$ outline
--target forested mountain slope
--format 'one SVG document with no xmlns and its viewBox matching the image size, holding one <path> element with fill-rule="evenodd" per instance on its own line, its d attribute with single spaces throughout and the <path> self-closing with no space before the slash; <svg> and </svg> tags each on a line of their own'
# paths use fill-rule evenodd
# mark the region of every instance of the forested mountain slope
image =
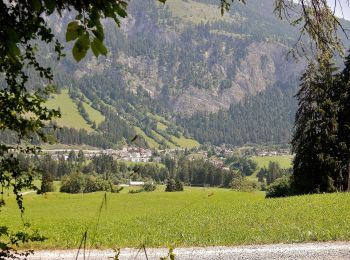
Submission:
<svg viewBox="0 0 350 260">
<path fill-rule="evenodd" d="M 59 63 L 53 63 L 50 47 L 42 46 L 41 53 L 44 62 L 55 68 L 55 84 L 62 89 L 69 89 L 70 96 L 76 103 L 80 113 L 94 131 L 87 130 L 84 136 L 98 136 L 103 147 L 108 147 L 129 142 L 136 133 L 140 136 L 140 145 L 147 145 L 155 148 L 162 147 L 183 147 L 185 142 L 198 145 L 191 137 L 202 142 L 239 145 L 246 143 L 288 143 L 295 111 L 295 102 L 293 97 L 300 74 L 306 64 L 305 60 L 295 61 L 286 57 L 288 51 L 297 38 L 297 31 L 286 23 L 280 21 L 272 14 L 273 0 L 251 0 L 245 5 L 236 2 L 228 13 L 221 17 L 217 0 L 184 0 L 168 1 L 165 6 L 154 0 L 134 0 L 130 2 L 128 18 L 122 21 L 121 28 L 117 28 L 115 24 L 105 21 L 106 32 L 105 41 L 109 51 L 107 57 L 95 58 L 91 53 L 81 62 L 77 64 L 68 52 L 66 58 Z M 64 42 L 68 18 L 75 15 L 67 12 L 61 17 L 54 15 L 47 19 L 60 40 Z M 98 125 L 89 118 L 83 104 L 87 101 L 93 109 L 100 112 L 105 120 Z M 59 142 L 67 142 L 62 137 Z"/>
<path fill-rule="evenodd" d="M 96 59 L 92 57 L 77 65 L 69 59 L 64 63 L 64 69 L 74 73 L 74 79 L 94 82 L 108 77 L 117 87 L 126 88 L 135 93 L 139 86 L 145 90 L 165 108 L 183 114 L 191 114 L 199 110 L 214 112 L 220 109 L 228 109 L 231 104 L 240 100 L 245 96 L 255 94 L 272 86 L 277 82 L 283 83 L 298 77 L 305 64 L 304 62 L 297 63 L 291 60 L 286 60 L 289 45 L 295 41 L 297 35 L 294 29 L 276 19 L 272 13 L 272 1 L 249 1 L 249 5 L 235 4 L 230 13 L 221 17 L 216 0 L 208 1 L 171 1 L 164 6 L 152 0 L 139 1 L 131 1 L 129 8 L 130 15 L 119 30 L 107 22 L 106 42 L 110 52 L 108 57 Z M 111 92 L 105 92 L 102 86 L 95 91 L 111 96 Z M 62 19 L 63 25 L 56 29 L 63 30 L 67 27 Z"/>
</svg>

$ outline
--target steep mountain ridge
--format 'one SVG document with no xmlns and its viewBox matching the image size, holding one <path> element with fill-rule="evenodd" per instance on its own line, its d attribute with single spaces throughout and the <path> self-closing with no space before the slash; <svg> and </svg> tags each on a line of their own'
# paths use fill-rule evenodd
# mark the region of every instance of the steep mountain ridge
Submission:
<svg viewBox="0 0 350 260">
<path fill-rule="evenodd" d="M 255 35 L 256 31 L 252 28 L 241 34 L 240 27 L 241 23 L 248 23 L 248 18 L 241 15 L 236 11 L 221 17 L 216 6 L 211 3 L 201 3 L 189 0 L 185 1 L 170 2 L 165 8 L 166 23 L 160 24 L 160 17 L 154 17 L 154 13 L 132 11 L 138 10 L 136 0 L 130 10 L 131 21 L 124 29 L 128 37 L 142 38 L 151 35 L 157 41 L 165 43 L 164 51 L 169 53 L 162 57 L 158 53 L 150 55 L 142 53 L 135 56 L 122 53 L 118 58 L 118 64 L 123 68 L 126 81 L 131 82 L 126 86 L 135 90 L 138 85 L 147 90 L 156 99 L 167 99 L 169 107 L 172 111 L 183 114 L 192 114 L 198 111 L 207 111 L 214 112 L 220 109 L 228 109 L 231 104 L 240 101 L 244 96 L 253 95 L 272 86 L 277 82 L 286 82 L 292 78 L 297 78 L 304 67 L 306 62 L 296 63 L 290 60 L 286 62 L 286 56 L 289 49 L 288 45 L 282 42 L 284 35 L 279 35 L 277 39 L 271 39 L 262 35 Z M 233 33 L 228 27 L 237 27 L 237 32 Z M 154 8 L 154 2 L 148 2 L 148 8 Z M 175 20 L 177 22 L 176 26 L 167 26 Z M 272 1 L 267 1 L 267 5 L 272 9 Z M 276 37 L 272 31 L 271 38 Z M 252 4 L 245 8 L 252 8 Z M 157 9 L 158 13 L 164 11 Z M 253 18 L 259 19 L 261 15 Z M 211 18 L 204 17 L 208 14 Z"/>
<path fill-rule="evenodd" d="M 65 62 L 76 80 L 92 74 L 106 76 L 109 70 L 118 70 L 119 77 L 115 79 L 116 83 L 122 85 L 135 93 L 138 87 L 142 87 L 153 98 L 160 102 L 165 101 L 166 108 L 177 113 L 190 115 L 198 111 L 206 111 L 215 112 L 221 109 L 228 109 L 231 104 L 239 101 L 247 95 L 253 95 L 272 86 L 277 82 L 286 82 L 292 78 L 297 79 L 306 62 L 297 63 L 292 60 L 286 60 L 286 55 L 289 49 L 289 38 L 293 33 L 280 33 L 281 28 L 292 30 L 275 18 L 271 18 L 272 1 L 265 1 L 263 5 L 258 1 L 247 6 L 234 5 L 233 10 L 221 18 L 216 1 L 202 1 L 180 0 L 164 6 L 157 4 L 154 0 L 139 1 L 135 0 L 130 2 L 129 11 L 129 16 L 118 30 L 106 21 L 106 42 L 110 50 L 108 57 L 96 59 L 91 56 L 80 64 L 76 65 L 70 62 Z M 279 23 L 280 27 L 273 27 L 269 33 L 265 31 L 257 31 L 257 22 L 267 25 Z M 256 8 L 263 10 L 270 10 L 269 16 L 265 13 L 257 14 Z M 65 27 L 61 25 L 59 32 Z M 250 15 L 255 15 L 255 17 L 246 17 Z"/>
<path fill-rule="evenodd" d="M 55 80 L 57 85 L 62 88 L 68 87 L 71 92 L 87 98 L 95 110 L 100 111 L 105 118 L 104 122 L 95 128 L 93 143 L 107 147 L 119 144 L 129 143 L 135 134 L 140 136 L 140 145 L 147 145 L 153 147 L 187 147 L 179 143 L 190 143 L 194 146 L 198 145 L 192 138 L 204 143 L 241 145 L 247 143 L 288 143 L 291 131 L 296 105 L 293 95 L 297 92 L 298 79 L 307 62 L 302 59 L 298 62 L 292 59 L 287 59 L 288 52 L 297 39 L 298 33 L 296 29 L 279 20 L 272 13 L 274 0 L 249 0 L 245 6 L 234 2 L 230 12 L 221 17 L 218 7 L 218 0 L 183 0 L 169 1 L 165 6 L 154 0 L 132 0 L 128 9 L 129 15 L 127 19 L 122 20 L 122 25 L 119 29 L 111 21 L 104 21 L 105 31 L 105 42 L 109 50 L 107 57 L 95 58 L 90 52 L 84 60 L 77 64 L 72 58 L 70 53 L 59 63 L 53 63 L 50 47 L 42 46 L 41 52 L 43 61 L 55 68 Z M 63 17 L 53 16 L 48 19 L 60 41 L 64 42 L 66 28 L 69 20 L 74 19 L 74 13 L 65 13 Z M 166 127 L 157 127 L 165 122 Z M 71 48 L 71 42 L 66 45 Z M 89 140 L 88 136 L 82 139 Z"/>
</svg>

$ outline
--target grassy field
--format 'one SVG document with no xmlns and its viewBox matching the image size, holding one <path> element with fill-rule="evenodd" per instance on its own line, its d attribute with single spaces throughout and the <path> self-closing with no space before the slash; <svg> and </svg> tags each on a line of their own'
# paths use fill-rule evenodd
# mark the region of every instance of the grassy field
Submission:
<svg viewBox="0 0 350 260">
<path fill-rule="evenodd" d="M 293 156 L 291 155 L 286 155 L 284 156 L 255 156 L 251 158 L 252 160 L 256 162 L 259 168 L 268 167 L 269 162 L 275 162 L 279 163 L 280 167 L 285 169 L 288 168 L 292 167 L 292 162 Z"/>
<path fill-rule="evenodd" d="M 164 140 L 165 143 L 172 149 L 174 149 L 178 147 L 174 144 L 170 142 L 165 138 L 161 135 L 156 132 L 157 131 L 152 130 L 152 132 L 157 139 L 161 141 Z"/>
<path fill-rule="evenodd" d="M 193 139 L 189 139 L 184 137 L 185 136 L 180 136 L 180 138 L 176 137 L 177 136 L 172 136 L 172 139 L 179 147 L 184 148 L 190 148 L 199 147 L 200 145 L 200 143 Z"/>
<path fill-rule="evenodd" d="M 89 104 L 87 102 L 83 102 L 84 109 L 85 109 L 88 114 L 90 119 L 95 122 L 97 126 L 105 120 L 105 118 L 101 113 L 101 112 L 95 109 Z"/>
<path fill-rule="evenodd" d="M 196 140 L 188 138 L 186 138 L 183 136 L 178 137 L 171 135 L 170 136 L 171 140 L 168 140 L 156 132 L 152 130 L 152 132 L 159 141 L 164 140 L 167 145 L 172 149 L 179 148 L 191 148 L 198 147 L 201 145 Z M 160 130 L 166 131 L 166 130 L 171 123 L 161 116 L 148 113 L 148 116 L 153 119 L 157 121 L 157 129 Z M 157 148 L 160 146 L 159 145 L 156 140 L 153 139 L 145 134 L 139 127 L 135 127 L 135 131 L 139 134 L 144 137 L 146 141 L 151 148 Z"/>
<path fill-rule="evenodd" d="M 33 248 L 77 248 L 85 230 L 88 230 L 88 245 L 95 248 L 137 247 L 143 244 L 147 247 L 181 246 L 237 245 L 246 244 L 285 243 L 312 241 L 345 240 L 350 240 L 350 221 L 348 221 L 350 209 L 350 194 L 345 193 L 337 194 L 328 194 L 293 197 L 281 199 L 265 199 L 263 193 L 241 193 L 223 189 L 185 188 L 185 192 L 173 193 L 165 193 L 162 188 L 157 191 L 149 193 L 128 194 L 125 190 L 118 194 L 107 194 L 107 207 L 103 207 L 99 224 L 97 226 L 98 212 L 105 193 L 75 194 L 50 193 L 45 195 L 38 195 L 30 194 L 25 196 L 25 204 L 26 208 L 25 219 L 31 222 L 33 228 L 38 228 L 48 239 L 43 243 L 29 245 Z M 21 227 L 21 221 L 14 200 L 10 196 L 7 206 L 3 207 L 0 216 L 0 223 L 14 227 Z"/>
<path fill-rule="evenodd" d="M 188 138 L 185 138 L 185 137 L 181 135 L 179 138 L 175 136 L 171 135 L 171 141 L 175 142 L 179 148 L 191 148 L 198 147 L 201 145 L 196 140 Z M 170 122 L 165 119 L 165 118 L 158 115 L 154 115 L 149 113 L 149 116 L 154 119 L 157 120 L 157 129 L 162 130 L 166 130 L 168 126 L 165 124 L 170 124 Z M 176 146 L 170 142 L 166 142 L 169 144 L 170 148 L 176 148 Z"/>
<path fill-rule="evenodd" d="M 147 143 L 148 144 L 150 148 L 158 148 L 159 146 L 159 144 L 153 139 L 146 135 L 144 131 L 140 128 L 138 127 L 134 127 L 136 133 L 144 138 Z"/>
<path fill-rule="evenodd" d="M 55 95 L 46 102 L 47 107 L 54 109 L 60 108 L 62 116 L 61 118 L 56 119 L 58 125 L 63 126 L 69 127 L 77 129 L 84 129 L 88 131 L 88 132 L 92 132 L 93 130 L 80 114 L 78 110 L 77 105 L 73 102 L 69 96 L 68 91 L 69 90 L 62 90 L 61 94 Z"/>
<path fill-rule="evenodd" d="M 122 160 L 118 160 L 118 162 L 122 162 L 126 164 L 127 167 L 132 166 L 139 165 L 137 166 L 148 165 L 152 165 L 157 166 L 161 168 L 165 168 L 165 165 L 161 163 L 153 162 L 134 162 Z"/>
<path fill-rule="evenodd" d="M 164 124 L 158 121 L 157 124 L 157 129 L 162 130 L 164 130 L 164 132 L 167 128 L 168 127 Z"/>
</svg>

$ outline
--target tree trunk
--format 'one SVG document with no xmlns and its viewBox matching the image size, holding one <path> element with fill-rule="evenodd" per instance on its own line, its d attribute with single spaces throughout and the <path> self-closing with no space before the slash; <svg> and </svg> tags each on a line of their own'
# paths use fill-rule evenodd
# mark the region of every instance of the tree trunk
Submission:
<svg viewBox="0 0 350 260">
<path fill-rule="evenodd" d="M 350 192 L 350 152 L 348 153 L 347 164 L 347 169 L 348 179 L 347 192 Z"/>
</svg>

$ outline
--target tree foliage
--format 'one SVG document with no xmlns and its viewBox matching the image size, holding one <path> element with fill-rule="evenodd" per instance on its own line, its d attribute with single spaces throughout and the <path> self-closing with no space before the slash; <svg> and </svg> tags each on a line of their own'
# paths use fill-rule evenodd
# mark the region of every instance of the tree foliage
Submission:
<svg viewBox="0 0 350 260">
<path fill-rule="evenodd" d="M 183 188 L 183 184 L 180 180 L 168 179 L 166 183 L 166 186 L 165 191 L 168 192 L 177 192 L 185 190 Z"/>
<path fill-rule="evenodd" d="M 266 198 L 279 197 L 284 197 L 289 196 L 293 194 L 290 177 L 288 176 L 284 176 L 277 179 L 271 184 L 267 187 L 266 194 Z"/>
<path fill-rule="evenodd" d="M 315 62 L 310 63 L 306 72 L 303 76 L 300 90 L 297 96 L 299 103 L 299 108 L 296 116 L 295 127 L 295 131 L 292 142 L 293 151 L 296 154 L 293 165 L 293 173 L 292 182 L 295 192 L 299 194 L 319 192 L 326 192 L 343 191 L 349 189 L 349 120 L 348 94 L 349 74 L 349 57 L 346 59 L 345 68 L 341 74 L 337 70 L 329 57 L 323 55 Z"/>
<path fill-rule="evenodd" d="M 275 0 L 274 12 L 279 18 L 287 20 L 292 25 L 297 27 L 300 32 L 300 36 L 296 46 L 297 48 L 293 50 L 293 53 L 298 52 L 306 53 L 309 46 L 305 44 L 305 36 L 310 37 L 311 41 L 311 45 L 315 46 L 318 51 L 332 53 L 338 52 L 343 53 L 343 43 L 340 36 L 340 31 L 347 36 L 347 29 L 343 27 L 339 19 L 335 15 L 335 11 L 330 6 L 330 1 L 324 0 L 299 0 L 295 1 L 287 0 Z M 222 13 L 229 10 L 234 0 L 221 0 L 220 4 Z M 334 2 L 334 6 L 342 9 L 342 0 L 330 0 Z M 349 0 L 346 0 L 346 4 L 349 6 Z M 246 1 L 240 1 L 244 3 Z"/>
</svg>

